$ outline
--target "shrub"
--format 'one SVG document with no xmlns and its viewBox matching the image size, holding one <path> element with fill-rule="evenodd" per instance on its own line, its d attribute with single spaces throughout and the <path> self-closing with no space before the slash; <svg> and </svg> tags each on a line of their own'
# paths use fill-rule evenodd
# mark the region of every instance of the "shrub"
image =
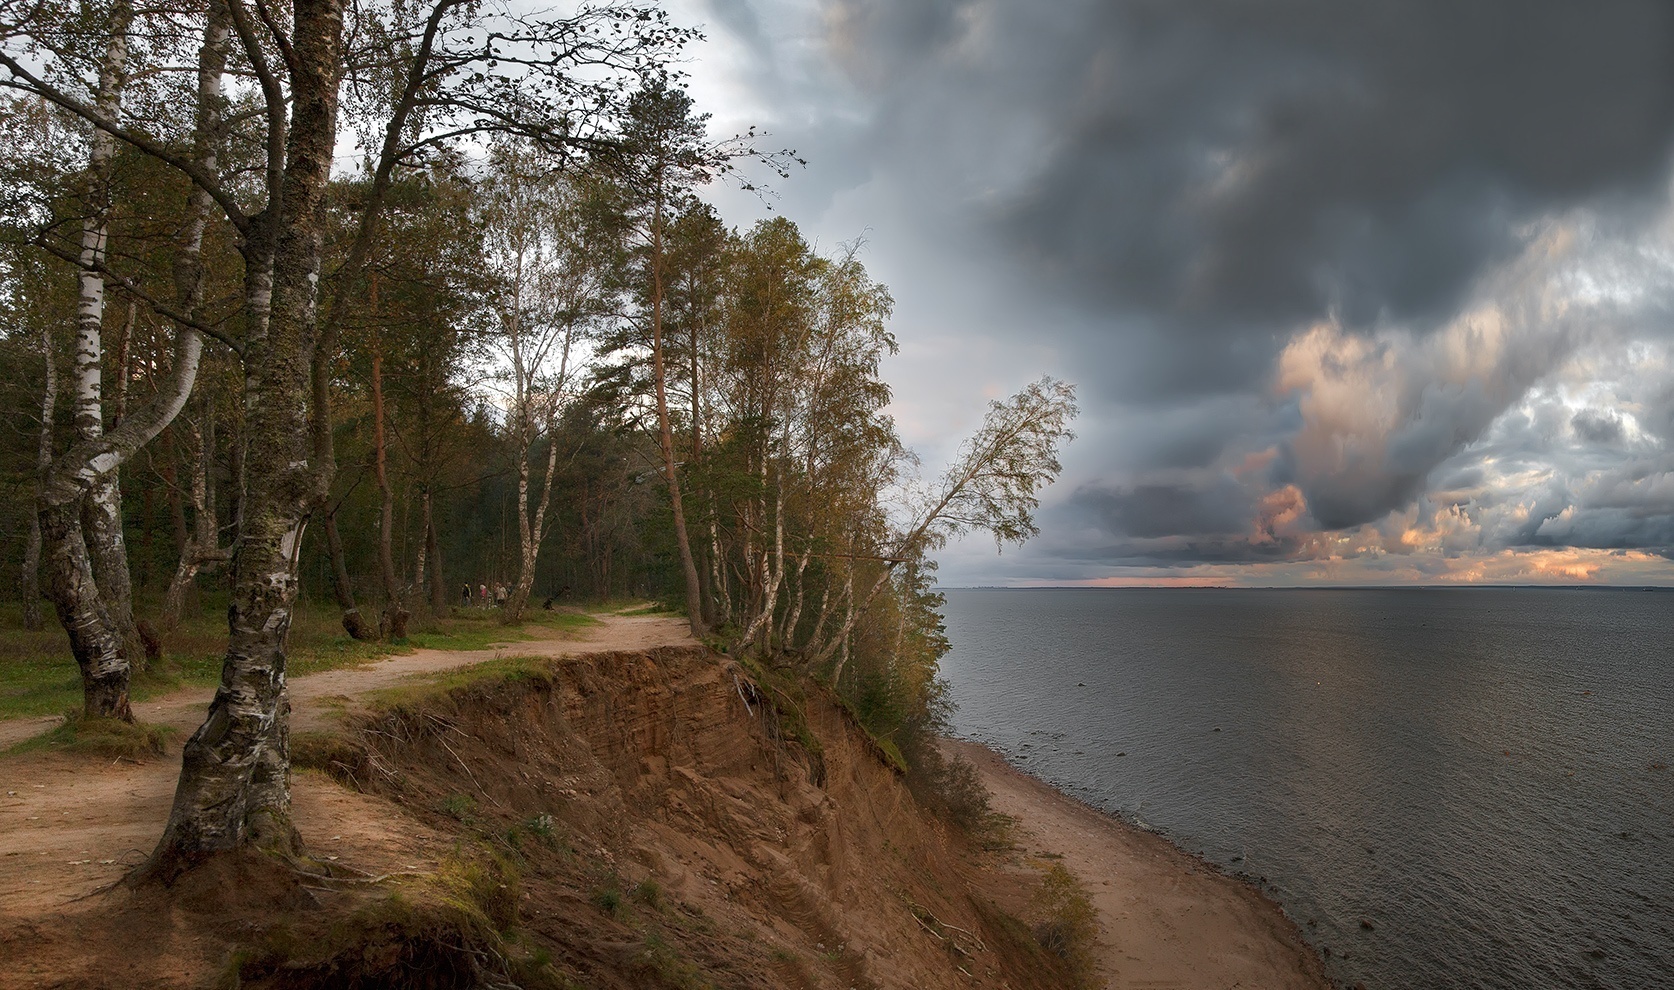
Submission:
<svg viewBox="0 0 1674 990">
<path fill-rule="evenodd" d="M 1055 863 L 1046 870 L 1032 903 L 1033 912 L 1039 919 L 1034 928 L 1035 939 L 1044 949 L 1062 959 L 1081 985 L 1090 984 L 1094 971 L 1094 950 L 1098 935 L 1097 912 L 1079 881 L 1060 863 Z"/>
</svg>

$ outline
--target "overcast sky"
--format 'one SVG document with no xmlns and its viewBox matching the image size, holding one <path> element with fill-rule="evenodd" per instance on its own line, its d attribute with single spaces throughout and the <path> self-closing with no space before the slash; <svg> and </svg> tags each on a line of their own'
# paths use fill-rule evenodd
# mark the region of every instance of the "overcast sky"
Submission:
<svg viewBox="0 0 1674 990">
<path fill-rule="evenodd" d="M 968 541 L 942 555 L 944 584 L 1597 582 L 1674 585 L 1674 209 L 1674 3 L 1637 0 L 680 0 L 676 11 L 709 32 L 687 69 L 718 134 L 759 124 L 811 162 L 779 188 L 775 206 L 826 248 L 864 235 L 868 267 L 894 291 L 901 355 L 888 366 L 900 431 L 933 468 L 980 418 L 983 403 L 1048 372 L 1079 384 L 1083 410 L 1063 477 L 1042 505 L 1040 538 L 996 557 L 992 542 Z M 715 196 L 736 223 L 761 211 L 747 195 Z"/>
</svg>

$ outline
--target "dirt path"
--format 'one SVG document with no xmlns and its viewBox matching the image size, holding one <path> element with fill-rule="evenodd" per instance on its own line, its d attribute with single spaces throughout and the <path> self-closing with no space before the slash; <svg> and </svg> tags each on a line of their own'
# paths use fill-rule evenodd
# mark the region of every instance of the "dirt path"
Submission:
<svg viewBox="0 0 1674 990">
<path fill-rule="evenodd" d="M 1114 820 L 1013 769 L 992 751 L 972 743 L 950 742 L 948 746 L 976 764 L 998 811 L 1020 820 L 1020 841 L 1030 852 L 1058 854 L 1068 869 L 1083 881 L 1099 913 L 1102 928 L 1101 973 L 1112 990 L 1179 988 L 1213 990 L 1234 987 L 1268 990 L 1324 990 L 1329 987 L 1317 956 L 1303 944 L 1295 927 L 1274 905 L 1243 884 L 1220 874 L 1161 838 Z"/>
<path fill-rule="evenodd" d="M 56 908 L 114 879 L 150 852 L 166 820 L 179 770 L 179 744 L 201 722 L 213 691 L 196 687 L 134 706 L 136 718 L 176 729 L 170 756 L 141 762 L 125 760 L 104 763 L 62 753 L 39 751 L 0 759 L 0 916 L 34 915 Z M 357 667 L 294 678 L 289 684 L 295 730 L 316 727 L 333 712 L 332 699 L 346 698 L 421 676 L 508 656 L 556 656 L 692 644 L 685 622 L 674 618 L 603 616 L 602 624 L 566 636 L 507 644 L 484 651 L 422 650 Z M 293 791 L 295 817 L 313 852 L 360 863 L 429 868 L 422 850 L 436 846 L 415 834 L 392 835 L 376 823 L 390 820 L 379 799 L 332 787 L 314 787 L 302 779 Z M 52 727 L 58 719 L 27 719 L 15 742 Z M 536 626 L 530 634 L 553 636 L 552 630 Z"/>
</svg>

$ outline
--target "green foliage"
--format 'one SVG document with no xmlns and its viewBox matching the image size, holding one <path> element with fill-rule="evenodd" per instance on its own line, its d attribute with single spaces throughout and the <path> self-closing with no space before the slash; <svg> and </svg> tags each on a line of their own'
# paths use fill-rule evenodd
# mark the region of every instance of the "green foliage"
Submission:
<svg viewBox="0 0 1674 990">
<path fill-rule="evenodd" d="M 1054 863 L 1044 873 L 1040 886 L 1032 900 L 1031 908 L 1038 920 L 1034 928 L 1035 940 L 1045 949 L 1064 961 L 1081 986 L 1090 984 L 1094 974 L 1098 926 L 1097 913 L 1079 880 L 1060 863 Z"/>
<path fill-rule="evenodd" d="M 626 921 L 629 914 L 618 880 L 612 879 L 594 889 L 589 899 L 597 908 L 619 921 Z"/>
<path fill-rule="evenodd" d="M 474 815 L 477 807 L 477 803 L 474 798 L 468 795 L 455 793 L 448 796 L 441 802 L 441 810 L 446 814 L 462 822 L 468 822 Z"/>
<path fill-rule="evenodd" d="M 963 757 L 946 755 L 942 750 L 935 735 L 922 731 L 911 731 L 903 734 L 903 752 L 909 769 L 906 778 L 907 785 L 921 805 L 990 849 L 1008 846 L 1011 819 L 992 810 L 989 794 L 976 767 Z"/>
</svg>

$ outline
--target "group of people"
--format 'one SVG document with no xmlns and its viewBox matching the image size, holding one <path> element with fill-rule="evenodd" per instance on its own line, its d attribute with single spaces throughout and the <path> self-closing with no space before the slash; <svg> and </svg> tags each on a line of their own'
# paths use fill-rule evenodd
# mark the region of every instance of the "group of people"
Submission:
<svg viewBox="0 0 1674 990">
<path fill-rule="evenodd" d="M 492 587 L 487 584 L 479 584 L 475 594 L 480 607 L 489 607 L 491 593 L 493 606 L 504 607 L 509 600 L 510 589 L 503 584 L 496 582 Z M 570 585 L 565 585 L 557 593 L 546 598 L 542 607 L 547 610 L 552 610 L 557 599 L 564 597 L 570 593 Z M 464 583 L 461 590 L 461 607 L 470 608 L 473 602 L 473 592 L 469 583 Z"/>
<path fill-rule="evenodd" d="M 504 607 L 509 597 L 509 589 L 501 583 L 495 583 L 491 588 L 486 584 L 479 584 L 476 594 L 481 606 L 486 608 L 489 604 L 491 590 L 493 597 L 493 604 L 498 607 Z M 471 607 L 473 595 L 471 586 L 467 583 L 462 586 L 462 595 L 461 606 L 466 607 Z"/>
</svg>

